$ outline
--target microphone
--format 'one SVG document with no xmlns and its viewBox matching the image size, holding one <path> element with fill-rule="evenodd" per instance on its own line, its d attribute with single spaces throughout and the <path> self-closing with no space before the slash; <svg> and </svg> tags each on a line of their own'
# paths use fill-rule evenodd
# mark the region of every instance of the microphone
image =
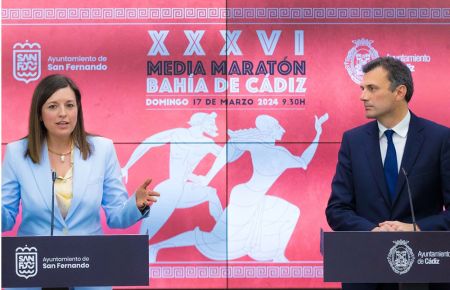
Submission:
<svg viewBox="0 0 450 290">
<path fill-rule="evenodd" d="M 53 171 L 52 169 L 52 200 L 51 222 L 51 234 L 49 235 L 53 236 L 54 222 L 54 218 L 55 200 L 54 202 L 55 196 L 54 192 L 55 190 L 55 183 L 57 176 L 56 171 Z"/>
<path fill-rule="evenodd" d="M 414 233 L 415 232 L 417 231 L 416 226 L 415 214 L 413 205 L 412 196 L 412 195 L 409 182 L 408 176 L 406 171 L 402 166 L 401 170 L 403 173 L 405 177 L 407 185 L 408 194 L 410 207 L 412 219 Z"/>
</svg>

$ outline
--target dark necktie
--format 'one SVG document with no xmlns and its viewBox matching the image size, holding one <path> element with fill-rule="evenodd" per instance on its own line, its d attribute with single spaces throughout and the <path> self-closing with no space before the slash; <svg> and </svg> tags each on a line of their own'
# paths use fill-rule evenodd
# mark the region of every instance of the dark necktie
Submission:
<svg viewBox="0 0 450 290">
<path fill-rule="evenodd" d="M 392 130 L 386 130 L 384 133 L 387 139 L 387 150 L 384 165 L 384 172 L 388 187 L 391 199 L 393 201 L 395 197 L 395 189 L 397 181 L 398 176 L 398 172 L 397 159 L 396 152 L 392 137 L 395 131 Z"/>
</svg>

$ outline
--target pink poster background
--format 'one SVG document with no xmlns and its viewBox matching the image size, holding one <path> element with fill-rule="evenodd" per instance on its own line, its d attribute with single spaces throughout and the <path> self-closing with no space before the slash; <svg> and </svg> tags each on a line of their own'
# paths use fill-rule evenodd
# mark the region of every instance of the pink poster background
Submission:
<svg viewBox="0 0 450 290">
<path fill-rule="evenodd" d="M 320 242 L 320 229 L 329 230 L 324 215 L 342 134 L 346 130 L 365 122 L 359 87 L 351 78 L 343 64 L 352 49 L 362 49 L 355 41 L 365 39 L 371 41 L 370 51 L 383 55 L 406 56 L 413 72 L 416 89 L 409 108 L 416 114 L 449 126 L 448 110 L 450 106 L 448 74 L 450 65 L 449 3 L 444 1 L 338 1 L 278 1 L 271 4 L 259 1 L 79 1 L 2 1 L 2 146 L 27 134 L 28 110 L 33 90 L 39 80 L 27 83 L 14 79 L 13 48 L 16 43 L 39 43 L 41 53 L 41 77 L 53 73 L 67 74 L 76 81 L 82 92 L 85 120 L 88 131 L 114 140 L 121 166 L 125 165 L 136 147 L 146 138 L 160 132 L 175 128 L 187 128 L 190 117 L 196 112 L 217 113 L 218 136 L 211 139 L 222 147 L 228 139 L 227 130 L 254 128 L 256 116 L 267 114 L 277 119 L 287 133 L 276 143 L 298 157 L 315 137 L 314 117 L 328 113 L 329 119 L 324 125 L 317 152 L 307 169 L 287 169 L 266 193 L 285 200 L 299 208 L 301 213 L 285 252 L 288 263 L 258 262 L 247 256 L 229 261 L 212 261 L 191 246 L 160 250 L 156 263 L 149 264 L 150 288 L 316 288 L 337 287 L 337 283 L 324 283 Z M 276 73 L 268 78 L 305 78 L 304 93 L 251 93 L 246 91 L 244 83 L 251 77 L 257 77 L 260 84 L 265 75 L 210 75 L 209 64 L 214 61 L 240 62 L 244 60 L 256 64 L 260 61 L 304 61 L 307 67 L 304 75 L 283 75 Z M 175 61 L 201 61 L 207 69 L 206 75 L 192 77 L 196 80 L 202 76 L 210 91 L 206 93 L 148 93 L 146 86 L 147 78 L 153 77 L 161 81 L 166 77 L 170 83 L 175 76 L 155 76 L 147 73 L 147 61 Z M 209 213 L 207 202 L 194 207 L 176 210 L 156 235 L 149 241 L 151 245 L 197 227 L 208 233 L 216 223 Z M 152 177 L 154 186 L 167 179 L 169 174 L 169 144 L 150 149 L 129 171 L 127 189 L 131 192 L 147 177 Z M 223 208 L 227 206 L 231 188 L 250 179 L 253 171 L 250 153 L 245 153 L 240 159 L 225 166 L 209 184 L 216 190 Z M 92 62 L 77 62 L 73 64 L 103 64 L 106 70 L 82 71 L 67 70 L 65 66 L 73 61 L 51 61 L 64 56 L 89 56 L 97 58 Z M 220 33 L 225 30 L 242 32 L 236 42 L 243 55 L 219 55 L 225 43 Z M 200 43 L 206 55 L 182 55 L 189 44 L 185 30 L 205 31 Z M 213 92 L 215 77 L 239 78 L 240 93 Z M 171 55 L 148 55 L 154 43 L 148 31 L 168 31 L 164 44 Z M 263 30 L 269 38 L 273 31 L 280 30 L 281 34 L 272 55 L 265 55 L 256 30 Z M 147 106 L 146 99 L 165 99 L 184 98 L 190 103 L 185 106 Z M 253 100 L 253 105 L 206 105 L 207 100 L 228 99 Z M 210 153 L 196 167 L 194 174 L 205 175 L 216 159 Z M 295 30 L 303 31 L 304 54 L 295 55 Z M 104 229 L 107 234 L 139 233 L 140 223 L 125 230 Z M 290 99 L 304 101 L 289 106 Z M 54 65 L 62 65 L 63 69 L 49 70 Z M 194 99 L 202 100 L 199 106 L 194 103 Z M 3 236 L 16 234 L 14 230 Z M 185 74 L 179 77 L 190 78 Z"/>
</svg>

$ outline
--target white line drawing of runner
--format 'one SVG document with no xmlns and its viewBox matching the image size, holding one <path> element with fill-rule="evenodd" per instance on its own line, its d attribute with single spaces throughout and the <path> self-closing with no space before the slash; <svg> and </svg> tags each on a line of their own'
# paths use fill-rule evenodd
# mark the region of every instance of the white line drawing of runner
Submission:
<svg viewBox="0 0 450 290">
<path fill-rule="evenodd" d="M 157 133 L 147 138 L 135 149 L 127 163 L 122 169 L 122 175 L 126 184 L 128 181 L 128 169 L 134 164 L 145 154 L 152 148 L 170 144 L 169 169 L 169 178 L 156 186 L 154 190 L 161 194 L 157 203 L 152 204 L 148 219 L 143 219 L 140 229 L 140 234 L 148 234 L 150 240 L 162 228 L 176 208 L 190 208 L 205 202 L 209 202 L 209 211 L 212 217 L 217 221 L 222 213 L 223 209 L 215 188 L 189 181 L 196 178 L 193 172 L 202 159 L 210 153 L 217 157 L 222 150 L 222 147 L 216 144 L 213 139 L 206 136 L 214 137 L 218 137 L 216 122 L 217 115 L 215 112 L 209 113 L 197 112 L 192 115 L 189 122 L 190 128 L 175 128 Z"/>
<path fill-rule="evenodd" d="M 196 181 L 207 185 L 223 166 L 228 162 L 233 162 L 242 156 L 246 151 L 250 152 L 253 168 L 253 176 L 246 182 L 235 186 L 231 189 L 229 204 L 214 227 L 211 232 L 204 232 L 197 227 L 193 230 L 185 232 L 161 242 L 149 246 L 149 263 L 156 262 L 158 252 L 162 249 L 177 247 L 194 246 L 206 257 L 212 260 L 233 260 L 247 255 L 257 261 L 288 262 L 285 251 L 300 216 L 300 209 L 296 206 L 281 198 L 271 195 L 266 195 L 268 191 L 285 170 L 292 168 L 301 168 L 305 170 L 315 155 L 322 132 L 322 124 L 329 119 L 327 112 L 319 118 L 315 115 L 315 125 L 316 135 L 313 141 L 300 156 L 293 155 L 284 147 L 275 145 L 275 141 L 281 140 L 285 131 L 276 119 L 267 115 L 259 115 L 255 120 L 256 128 L 233 131 L 228 131 L 230 139 L 216 160 L 206 176 L 198 176 Z"/>
</svg>

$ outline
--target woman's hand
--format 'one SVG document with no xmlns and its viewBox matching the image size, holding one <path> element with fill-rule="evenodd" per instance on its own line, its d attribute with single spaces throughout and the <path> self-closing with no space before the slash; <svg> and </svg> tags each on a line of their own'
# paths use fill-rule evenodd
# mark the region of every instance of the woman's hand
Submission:
<svg viewBox="0 0 450 290">
<path fill-rule="evenodd" d="M 160 195 L 159 193 L 154 191 L 150 190 L 147 189 L 148 185 L 150 184 L 152 180 L 151 179 L 147 179 L 136 191 L 136 204 L 138 209 L 143 211 L 146 207 L 151 205 L 152 203 L 157 202 L 157 197 L 161 196 Z"/>
</svg>

